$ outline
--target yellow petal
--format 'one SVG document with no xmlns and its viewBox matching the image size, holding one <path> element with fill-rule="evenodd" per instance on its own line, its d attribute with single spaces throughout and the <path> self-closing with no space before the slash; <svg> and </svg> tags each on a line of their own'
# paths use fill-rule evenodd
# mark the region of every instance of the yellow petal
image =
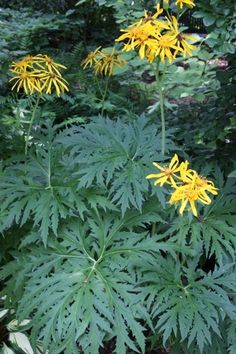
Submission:
<svg viewBox="0 0 236 354">
<path fill-rule="evenodd" d="M 145 55 L 145 45 L 141 45 L 139 52 L 140 58 L 143 59 Z"/>
<path fill-rule="evenodd" d="M 203 203 L 209 205 L 211 202 L 211 200 L 207 194 L 203 191 L 202 191 L 199 196 L 198 199 Z"/>
<path fill-rule="evenodd" d="M 195 202 L 194 201 L 190 201 L 190 204 L 191 210 L 193 214 L 193 215 L 197 217 L 197 210 L 195 206 Z"/>
<path fill-rule="evenodd" d="M 146 179 L 157 178 L 164 176 L 165 176 L 165 173 L 159 173 L 157 174 L 148 174 L 150 175 L 146 176 Z"/>
<path fill-rule="evenodd" d="M 182 199 L 181 204 L 181 206 L 179 210 L 179 213 L 182 215 L 185 208 L 187 204 L 188 199 L 187 201 L 187 199 Z"/>
<path fill-rule="evenodd" d="M 159 169 L 163 171 L 166 170 L 164 168 L 157 163 L 155 162 L 152 163 L 152 164 Z"/>
<path fill-rule="evenodd" d="M 179 162 L 179 159 L 177 154 L 175 154 L 173 158 L 172 158 L 169 166 L 172 170 L 173 168 L 174 170 L 175 166 L 176 168 Z"/>
<path fill-rule="evenodd" d="M 167 180 L 169 178 L 166 176 L 164 176 L 160 178 L 154 182 L 154 186 L 160 183 L 161 188 Z"/>
</svg>

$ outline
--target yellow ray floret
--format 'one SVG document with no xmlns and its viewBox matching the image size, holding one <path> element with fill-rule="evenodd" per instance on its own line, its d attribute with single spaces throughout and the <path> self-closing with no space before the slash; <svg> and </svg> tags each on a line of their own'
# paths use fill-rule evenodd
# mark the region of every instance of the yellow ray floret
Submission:
<svg viewBox="0 0 236 354">
<path fill-rule="evenodd" d="M 176 6 L 180 7 L 181 10 L 185 4 L 186 5 L 192 8 L 193 6 L 194 8 L 195 4 L 193 0 L 176 0 L 175 5 L 176 3 Z"/>
</svg>

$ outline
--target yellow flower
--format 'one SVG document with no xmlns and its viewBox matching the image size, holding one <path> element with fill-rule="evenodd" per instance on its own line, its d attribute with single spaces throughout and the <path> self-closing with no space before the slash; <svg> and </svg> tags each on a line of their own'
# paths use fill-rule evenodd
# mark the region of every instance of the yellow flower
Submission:
<svg viewBox="0 0 236 354">
<path fill-rule="evenodd" d="M 90 53 L 87 58 L 83 61 L 82 65 L 84 65 L 84 69 L 89 65 L 91 68 L 93 65 L 95 74 L 102 74 L 111 76 L 114 72 L 114 69 L 116 66 L 121 67 L 126 64 L 126 62 L 118 52 L 117 52 L 114 47 L 110 53 L 103 50 L 99 51 L 101 47 L 98 47 L 95 51 Z"/>
<path fill-rule="evenodd" d="M 165 183 L 171 184 L 172 186 L 176 186 L 176 181 L 173 179 L 177 177 L 176 173 L 182 170 L 186 166 L 182 162 L 179 167 L 179 159 L 177 154 L 175 154 L 173 158 L 171 160 L 169 165 L 167 166 L 162 166 L 155 162 L 153 162 L 153 165 L 163 172 L 160 172 L 156 174 L 150 174 L 145 178 L 149 179 L 156 178 L 156 180 L 154 183 L 154 185 L 160 184 L 161 188 Z"/>
<path fill-rule="evenodd" d="M 180 203 L 180 207 L 179 211 L 182 216 L 184 209 L 189 205 L 191 212 L 197 217 L 197 211 L 195 203 L 199 201 L 200 202 L 206 205 L 210 205 L 211 200 L 208 194 L 210 193 L 214 195 L 218 195 L 218 189 L 215 187 L 213 182 L 208 180 L 204 177 L 199 175 L 195 170 L 188 169 L 189 164 L 188 160 L 179 164 L 179 159 L 176 153 L 171 160 L 169 166 L 161 166 L 157 163 L 153 161 L 153 165 L 158 168 L 161 172 L 155 174 L 151 174 L 145 177 L 148 179 L 155 178 L 154 185 L 160 184 L 161 187 L 166 183 L 170 185 L 174 190 L 171 196 L 170 200 L 170 204 L 175 204 Z"/>
<path fill-rule="evenodd" d="M 211 201 L 206 200 L 202 197 L 200 196 L 199 191 L 195 189 L 193 185 L 189 184 L 188 184 L 181 186 L 177 186 L 170 199 L 170 204 L 175 204 L 179 202 L 181 203 L 181 205 L 179 211 L 182 216 L 184 210 L 189 202 L 190 206 L 190 209 L 195 217 L 196 215 L 197 217 L 197 210 L 195 204 L 195 202 L 199 200 L 200 201 L 205 204 L 210 204 Z"/>
<path fill-rule="evenodd" d="M 168 45 L 169 50 L 166 49 L 166 53 L 168 51 L 169 58 L 173 56 L 170 51 L 170 47 L 171 45 L 175 50 L 175 46 L 173 47 L 174 40 L 175 39 L 164 37 L 168 35 L 161 36 L 160 32 L 161 30 L 158 21 L 158 25 L 152 25 L 150 21 L 142 25 L 128 29 L 126 33 L 120 36 L 116 41 L 120 41 L 128 38 L 128 42 L 124 46 L 123 50 L 126 51 L 134 50 L 135 48 L 139 48 L 139 55 L 142 60 L 146 56 L 149 62 L 151 62 L 159 55 L 160 52 L 163 57 L 163 51 L 161 46 L 167 46 L 166 41 L 169 40 Z M 170 27 L 166 25 L 167 29 Z"/>
<path fill-rule="evenodd" d="M 21 60 L 16 62 L 13 62 L 11 65 L 11 71 L 16 72 L 24 72 L 27 68 L 31 66 L 34 60 L 34 57 L 29 55 L 30 56 L 27 56 Z"/>
<path fill-rule="evenodd" d="M 109 76 L 113 75 L 114 70 L 115 66 L 121 67 L 126 64 L 126 62 L 122 56 L 120 56 L 118 52 L 117 53 L 113 47 L 113 49 L 111 53 L 107 53 L 102 52 L 102 57 L 100 61 L 101 61 L 100 73 L 106 75 L 108 74 Z"/>
<path fill-rule="evenodd" d="M 182 175 L 183 181 L 186 184 L 179 186 L 175 185 L 175 190 L 172 195 L 170 199 L 170 204 L 175 204 L 179 202 L 181 203 L 180 210 L 181 215 L 189 202 L 190 206 L 190 210 L 192 211 L 193 215 L 197 216 L 197 210 L 195 204 L 195 202 L 199 201 L 207 205 L 211 204 L 211 200 L 207 193 L 207 192 L 217 196 L 218 190 L 214 185 L 214 183 L 201 176 L 198 175 L 196 171 L 192 170 L 188 170 L 187 176 Z"/>
<path fill-rule="evenodd" d="M 193 45 L 188 42 L 187 43 L 187 39 L 191 40 L 195 40 L 195 37 L 191 35 L 185 34 L 180 34 L 177 38 L 177 43 L 176 43 L 178 48 L 183 50 L 182 51 L 185 58 L 187 56 L 185 55 L 193 56 L 192 51 L 197 49 L 197 47 Z"/>
<path fill-rule="evenodd" d="M 193 177 L 195 180 L 195 186 L 201 191 L 207 191 L 213 194 L 213 195 L 217 195 L 218 193 L 218 189 L 215 187 L 213 182 L 208 180 L 205 177 L 198 175 L 196 172 L 194 177 Z"/>
<path fill-rule="evenodd" d="M 97 56 L 102 53 L 100 51 L 101 46 L 100 46 L 95 49 L 95 50 L 90 52 L 87 56 L 82 62 L 81 64 L 83 67 L 83 69 L 86 69 L 87 66 L 92 67 L 95 63 L 96 65 L 97 60 Z"/>
<path fill-rule="evenodd" d="M 175 4 L 180 7 L 181 10 L 185 4 L 186 5 L 187 5 L 191 7 L 191 8 L 195 6 L 194 1 L 192 0 L 176 0 Z"/>
<path fill-rule="evenodd" d="M 61 74 L 59 70 L 62 68 L 62 69 L 66 69 L 66 67 L 64 65 L 54 62 L 53 59 L 46 55 L 39 54 L 34 57 L 35 62 L 39 67 L 40 68 L 44 70 L 46 66 L 46 68 L 50 73 L 56 72 L 57 75 L 61 76 Z"/>
<path fill-rule="evenodd" d="M 123 51 L 128 51 L 133 50 L 137 48 L 139 51 L 139 55 L 142 60 L 145 56 L 149 62 L 152 62 L 158 54 L 158 44 L 159 38 L 158 38 L 163 30 L 169 30 L 169 25 L 167 21 L 157 19 L 158 17 L 163 11 L 158 3 L 156 11 L 153 15 L 148 13 L 145 11 L 144 17 L 137 22 L 125 29 L 120 30 L 125 33 L 115 40 L 119 42 L 121 41 L 128 40 L 124 45 Z"/>
<path fill-rule="evenodd" d="M 187 184 L 191 184 L 195 190 L 197 190 L 200 196 L 204 199 L 210 203 L 212 201 L 206 193 L 207 192 L 212 193 L 210 194 L 217 195 L 219 190 L 215 187 L 213 182 L 208 180 L 204 177 L 199 175 L 196 171 L 192 170 L 188 170 L 188 173 L 184 175 L 183 173 L 181 177 L 183 182 Z"/>
<path fill-rule="evenodd" d="M 139 55 L 141 59 L 144 59 L 145 56 L 148 56 L 150 59 L 150 52 L 153 53 L 154 57 L 156 56 L 157 48 L 157 41 L 149 38 L 148 35 L 144 34 L 145 35 L 141 36 L 135 40 L 133 44 L 136 48 L 137 45 L 139 48 Z M 149 61 L 153 61 L 151 60 L 149 59 Z M 127 48 L 127 46 L 124 47 Z M 149 55 L 149 56 L 147 55 L 148 53 Z"/>
<path fill-rule="evenodd" d="M 156 55 L 159 55 L 162 62 L 165 63 L 165 58 L 167 58 L 169 62 L 172 62 L 175 58 L 175 56 L 173 50 L 178 50 L 178 48 L 176 45 L 176 39 L 167 33 L 168 34 L 163 35 L 158 38 L 158 46 L 157 50 Z"/>
<path fill-rule="evenodd" d="M 194 41 L 196 38 L 194 36 L 187 34 L 181 33 L 178 26 L 178 22 L 175 16 L 172 16 L 172 23 L 168 18 L 168 22 L 171 29 L 170 34 L 171 35 L 176 39 L 176 43 L 177 49 L 174 54 L 175 57 L 179 51 L 182 53 L 183 53 L 184 57 L 188 54 L 190 56 L 192 56 L 192 51 L 197 49 L 197 47 L 189 43 L 187 40 Z"/>
<path fill-rule="evenodd" d="M 148 39 L 148 32 L 146 31 L 147 27 L 148 26 L 143 26 L 139 25 L 135 26 L 133 25 L 128 28 L 129 29 L 123 30 L 120 31 L 125 32 L 124 34 L 123 34 L 118 38 L 114 41 L 122 41 L 126 39 L 128 39 L 128 42 L 125 44 L 124 49 L 126 51 L 133 50 L 137 44 L 138 46 L 137 41 L 141 40 L 140 41 Z"/>
<path fill-rule="evenodd" d="M 197 210 L 195 204 L 198 201 L 204 204 L 209 205 L 211 202 L 211 200 L 207 193 L 210 193 L 214 195 L 218 195 L 218 189 L 215 187 L 213 182 L 208 180 L 204 177 L 200 176 L 197 172 L 193 170 L 189 170 L 186 168 L 185 170 L 181 170 L 179 179 L 185 184 L 181 185 L 174 185 L 175 190 L 172 194 L 170 200 L 170 204 L 175 204 L 179 202 L 181 203 L 180 210 L 179 210 L 181 215 L 189 202 L 190 206 L 190 210 L 192 211 L 193 215 L 197 216 Z"/>
<path fill-rule="evenodd" d="M 21 88 L 24 89 L 25 93 L 31 95 L 36 92 L 40 92 L 40 88 L 38 84 L 38 80 L 36 77 L 34 72 L 27 71 L 25 67 L 24 71 L 22 66 L 21 71 L 19 71 L 19 72 L 11 70 L 15 75 L 14 77 L 9 80 L 10 82 L 16 80 L 14 84 L 13 85 L 11 90 L 14 90 L 16 87 L 16 89 L 18 93 Z M 15 69 L 17 70 L 20 68 L 18 67 Z"/>
<path fill-rule="evenodd" d="M 119 42 L 125 41 L 123 49 L 124 51 L 128 51 L 138 49 L 140 58 L 143 59 L 145 56 L 150 63 L 158 56 L 162 62 L 165 63 L 166 57 L 170 63 L 174 60 L 179 52 L 185 57 L 187 54 L 191 56 L 196 47 L 188 42 L 195 39 L 195 37 L 188 34 L 184 34 L 179 31 L 177 19 L 174 16 L 170 17 L 165 17 L 165 19 L 158 19 L 163 11 L 158 3 L 155 14 L 149 14 L 146 10 L 143 18 L 130 26 L 126 29 L 120 29 L 124 33 L 115 40 Z M 191 6 L 195 6 L 193 0 L 177 0 L 176 4 L 182 8 L 184 4 Z M 164 1 L 163 5 L 168 10 L 169 1 Z"/>
<path fill-rule="evenodd" d="M 68 84 L 67 81 L 60 76 L 55 73 L 49 71 L 43 70 L 42 70 L 40 74 L 40 84 L 41 84 L 40 88 L 40 92 L 44 92 L 47 94 L 51 94 L 52 92 L 52 87 L 54 86 L 56 93 L 58 97 L 65 91 L 69 91 L 67 84 Z"/>
</svg>

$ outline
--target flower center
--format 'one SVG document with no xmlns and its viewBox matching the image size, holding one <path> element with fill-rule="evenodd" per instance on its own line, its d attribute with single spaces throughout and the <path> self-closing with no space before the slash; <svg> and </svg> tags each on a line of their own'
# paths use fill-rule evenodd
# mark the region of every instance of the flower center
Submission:
<svg viewBox="0 0 236 354">
<path fill-rule="evenodd" d="M 168 48 L 170 47 L 170 42 L 167 38 L 163 38 L 163 36 L 159 41 L 159 43 L 158 43 L 160 47 L 165 48 L 163 49 Z"/>
<path fill-rule="evenodd" d="M 28 76 L 30 76 L 28 72 L 24 72 L 20 74 L 21 79 L 25 80 L 26 79 L 30 77 Z"/>
<path fill-rule="evenodd" d="M 168 167 L 166 168 L 165 169 L 165 174 L 168 175 L 172 175 L 173 173 L 172 169 Z"/>
<path fill-rule="evenodd" d="M 186 190 L 185 193 L 186 198 L 191 201 L 194 201 L 198 199 L 198 195 L 197 191 L 190 189 L 191 190 Z"/>
<path fill-rule="evenodd" d="M 54 73 L 51 73 L 50 71 L 49 76 L 53 79 L 58 76 Z"/>
</svg>

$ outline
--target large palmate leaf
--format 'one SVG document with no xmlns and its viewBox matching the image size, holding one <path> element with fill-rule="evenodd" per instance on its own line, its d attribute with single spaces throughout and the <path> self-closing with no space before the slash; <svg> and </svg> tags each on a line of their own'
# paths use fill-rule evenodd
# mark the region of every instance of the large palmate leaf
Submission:
<svg viewBox="0 0 236 354">
<path fill-rule="evenodd" d="M 0 197 L 1 203 L 0 208 L 2 216 L 1 229 L 3 230 L 9 228 L 15 223 L 21 226 L 27 222 L 32 220 L 34 226 L 38 227 L 40 236 L 46 244 L 49 229 L 52 229 L 55 234 L 57 234 L 58 224 L 60 219 L 64 219 L 68 216 L 78 213 L 82 216 L 86 208 L 81 196 L 76 193 L 75 183 L 66 176 L 64 167 L 60 163 L 58 159 L 59 151 L 52 148 L 44 147 L 38 147 L 36 155 L 31 157 L 26 163 L 20 163 L 12 165 L 5 169 L 1 177 L 1 186 Z M 57 166 L 53 166 L 56 162 Z"/>
<path fill-rule="evenodd" d="M 160 134 L 155 126 L 150 124 L 144 116 L 142 116 L 132 123 L 125 123 L 120 120 L 114 121 L 107 119 L 98 118 L 84 127 L 74 127 L 65 131 L 59 135 L 58 140 L 66 147 L 70 147 L 72 159 L 80 166 L 77 176 L 79 177 L 79 187 L 89 187 L 94 183 L 108 188 L 110 197 L 116 205 L 120 206 L 123 215 L 127 209 L 132 206 L 140 210 L 145 199 L 145 194 L 148 190 L 149 185 L 145 177 L 150 171 L 152 161 L 163 159 L 160 152 Z M 174 147 L 169 138 L 167 131 L 166 148 L 167 152 Z"/>
<path fill-rule="evenodd" d="M 179 262 L 168 257 L 161 262 L 156 262 L 146 268 L 145 278 L 148 285 L 144 288 L 144 292 L 156 323 L 156 330 L 162 333 L 164 345 L 168 342 L 172 335 L 181 341 L 186 341 L 189 347 L 194 341 L 202 354 L 204 348 L 211 345 L 212 341 L 212 336 L 216 335 L 221 336 L 219 322 L 227 316 L 231 321 L 236 319 L 236 307 L 229 294 L 235 292 L 236 288 L 236 277 L 234 271 L 233 264 L 217 269 L 212 273 L 206 274 L 197 268 L 197 261 L 189 262 L 187 267 L 182 266 Z"/>
<path fill-rule="evenodd" d="M 116 212 L 105 215 L 99 215 L 98 211 L 83 221 L 78 218 L 74 218 L 59 231 L 57 239 L 49 239 L 47 250 L 39 244 L 23 247 L 21 252 L 16 255 L 16 259 L 4 267 L 1 273 L 1 279 L 6 279 L 6 286 L 2 293 L 14 302 L 20 320 L 26 318 L 32 318 L 33 325 L 31 329 L 32 341 L 42 340 L 45 349 L 52 353 L 79 353 L 79 347 L 87 354 L 98 353 L 99 348 L 106 339 L 116 337 L 116 354 L 125 354 L 128 348 L 140 353 L 145 353 L 145 341 L 144 330 L 147 325 L 153 327 L 145 307 L 141 289 L 136 282 L 137 273 L 136 264 L 149 263 L 149 259 L 157 256 L 160 250 L 174 252 L 176 247 L 173 243 L 159 242 L 157 237 L 150 237 L 143 224 L 144 216 L 133 212 L 127 213 L 122 220 Z M 146 222 L 160 222 L 160 217 L 154 214 L 148 206 L 146 210 Z M 130 230 L 135 222 L 137 231 Z"/>
<path fill-rule="evenodd" d="M 107 209 L 115 209 L 114 205 L 104 196 L 104 191 L 95 187 L 78 190 L 77 186 L 78 182 L 78 177 L 73 177 L 74 170 L 74 166 L 65 152 L 63 146 L 55 143 L 54 138 L 55 132 L 52 127 L 48 126 L 47 134 L 43 129 L 39 136 L 35 135 L 35 149 L 27 159 L 23 162 L 12 163 L 1 172 L 0 180 L 1 184 L 0 195 L 0 231 L 3 231 L 15 224 L 21 227 L 27 222 L 32 223 L 32 226 L 38 230 L 38 234 L 46 245 L 48 236 L 50 229 L 56 236 L 60 221 L 72 216 L 78 215 L 83 218 L 84 212 L 89 208 L 95 209 L 100 208 Z"/>
</svg>

